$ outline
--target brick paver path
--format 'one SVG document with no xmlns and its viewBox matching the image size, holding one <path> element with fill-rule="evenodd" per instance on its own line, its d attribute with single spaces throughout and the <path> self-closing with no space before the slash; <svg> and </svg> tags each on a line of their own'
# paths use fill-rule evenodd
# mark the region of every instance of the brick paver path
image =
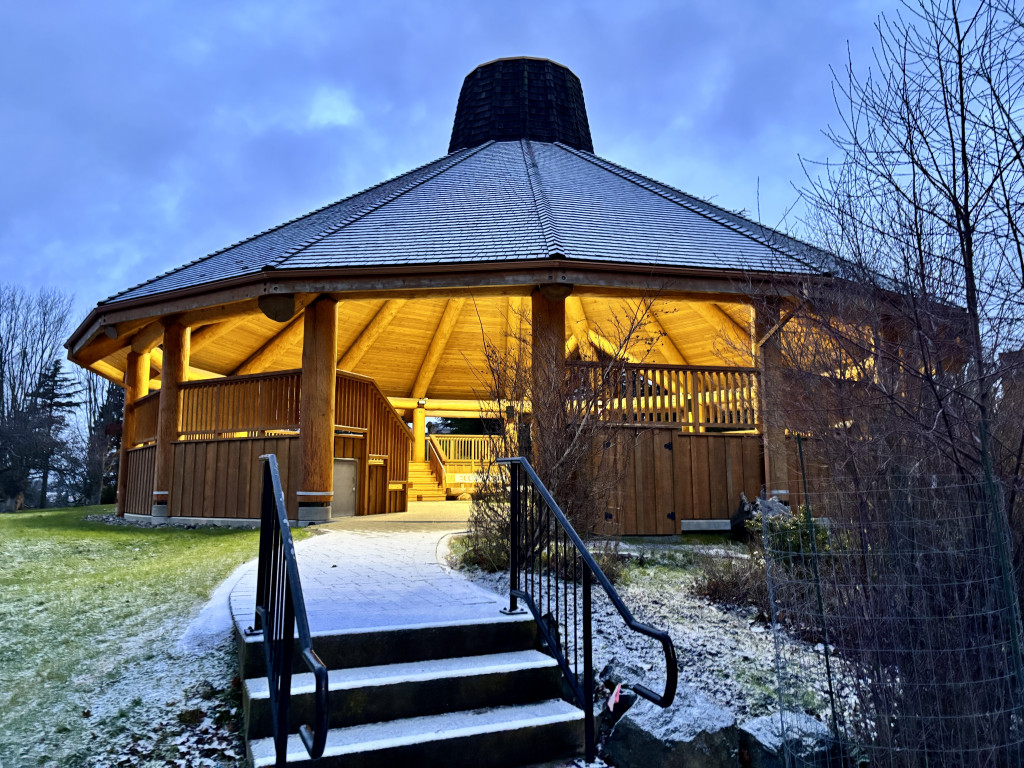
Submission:
<svg viewBox="0 0 1024 768">
<path fill-rule="evenodd" d="M 440 561 L 447 549 L 446 537 L 465 529 L 465 522 L 457 519 L 439 523 L 415 522 L 439 516 L 421 513 L 384 520 L 351 518 L 324 526 L 325 532 L 295 545 L 311 632 L 391 626 L 403 626 L 465 620 L 472 621 L 500 618 L 507 601 L 448 570 Z M 231 592 L 231 612 L 237 627 L 244 629 L 251 625 L 255 595 L 255 564 L 250 565 Z"/>
</svg>

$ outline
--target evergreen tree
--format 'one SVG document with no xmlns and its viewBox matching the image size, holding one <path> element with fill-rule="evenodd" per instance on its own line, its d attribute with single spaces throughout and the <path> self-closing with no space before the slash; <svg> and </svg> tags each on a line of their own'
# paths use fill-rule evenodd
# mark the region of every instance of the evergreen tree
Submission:
<svg viewBox="0 0 1024 768">
<path fill-rule="evenodd" d="M 49 482 L 53 470 L 59 470 L 66 478 L 69 465 L 74 463 L 74 454 L 68 450 L 68 436 L 69 416 L 82 404 L 75 398 L 81 393 L 71 376 L 63 369 L 59 360 L 53 360 L 40 376 L 36 387 L 30 397 L 27 418 L 31 432 L 26 437 L 29 469 L 39 473 L 40 481 L 39 508 L 45 508 L 48 504 Z"/>
<path fill-rule="evenodd" d="M 88 429 L 86 450 L 79 485 L 79 499 L 83 504 L 111 503 L 115 500 L 121 439 L 121 421 L 124 405 L 124 390 L 104 382 L 101 405 L 95 410 Z"/>
</svg>

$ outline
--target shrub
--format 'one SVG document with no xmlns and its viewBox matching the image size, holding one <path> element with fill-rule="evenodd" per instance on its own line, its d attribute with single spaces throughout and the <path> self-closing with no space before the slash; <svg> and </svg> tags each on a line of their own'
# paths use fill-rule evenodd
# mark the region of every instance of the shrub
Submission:
<svg viewBox="0 0 1024 768">
<path fill-rule="evenodd" d="M 693 585 L 694 592 L 716 603 L 737 606 L 751 606 L 757 609 L 759 619 L 766 621 L 771 617 L 764 556 L 758 548 L 753 547 L 749 557 L 726 557 L 710 555 L 700 555 L 697 564 L 697 575 Z"/>
<path fill-rule="evenodd" d="M 796 514 L 778 514 L 765 518 L 759 513 L 746 523 L 748 529 L 758 541 L 764 540 L 765 547 L 772 556 L 792 565 L 796 559 L 802 560 L 815 551 L 820 554 L 830 552 L 834 545 L 828 527 L 822 520 L 808 517 L 806 507 L 801 506 Z"/>
</svg>

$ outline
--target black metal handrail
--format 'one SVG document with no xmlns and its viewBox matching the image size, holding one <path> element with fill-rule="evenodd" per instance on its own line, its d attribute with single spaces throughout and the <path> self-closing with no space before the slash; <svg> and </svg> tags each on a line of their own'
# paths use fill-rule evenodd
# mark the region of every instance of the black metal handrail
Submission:
<svg viewBox="0 0 1024 768">
<path fill-rule="evenodd" d="M 586 759 L 592 763 L 596 750 L 593 704 L 592 614 L 591 582 L 598 582 L 629 629 L 659 641 L 665 654 L 666 678 L 664 693 L 660 695 L 642 684 L 634 683 L 631 687 L 635 693 L 663 708 L 670 706 L 676 694 L 678 670 L 674 646 L 668 633 L 637 621 L 527 460 L 521 457 L 497 459 L 499 464 L 508 465 L 510 472 L 510 613 L 518 612 L 518 601 L 522 599 L 533 615 L 549 651 L 558 663 L 578 703 L 584 711 Z"/>
<path fill-rule="evenodd" d="M 304 724 L 299 727 L 299 735 L 310 757 L 316 759 L 323 755 L 328 727 L 328 670 L 312 649 L 311 638 L 293 542 L 290 531 L 276 454 L 260 455 L 264 471 L 262 488 L 261 521 L 254 630 L 263 632 L 263 649 L 266 663 L 277 766 L 286 766 L 293 653 L 297 628 L 300 656 L 314 676 L 316 684 L 315 697 L 314 728 Z"/>
</svg>

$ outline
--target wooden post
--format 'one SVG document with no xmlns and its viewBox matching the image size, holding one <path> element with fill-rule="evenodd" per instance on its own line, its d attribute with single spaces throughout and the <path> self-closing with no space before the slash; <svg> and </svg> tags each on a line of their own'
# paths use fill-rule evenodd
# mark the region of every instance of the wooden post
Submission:
<svg viewBox="0 0 1024 768">
<path fill-rule="evenodd" d="M 333 473 L 338 301 L 327 296 L 322 296 L 304 309 L 300 407 L 300 474 L 297 485 L 298 507 L 298 520 L 302 522 L 323 522 L 330 519 L 333 496 Z"/>
<path fill-rule="evenodd" d="M 138 353 L 131 350 L 128 354 L 125 376 L 125 394 L 120 451 L 118 466 L 117 507 L 117 515 L 122 518 L 125 513 L 127 474 L 127 453 L 134 443 L 136 430 L 135 402 L 148 394 L 149 386 L 150 360 L 149 353 Z"/>
<path fill-rule="evenodd" d="M 180 384 L 187 379 L 190 351 L 190 329 L 173 318 L 164 320 L 163 349 L 157 432 L 152 514 L 155 517 L 168 517 L 170 504 L 169 491 L 173 475 L 174 445 L 179 436 L 180 418 Z"/>
<path fill-rule="evenodd" d="M 565 428 L 565 410 L 563 399 L 567 394 L 565 390 L 565 349 L 566 327 L 565 298 L 572 292 L 572 285 L 558 284 L 544 284 L 535 289 L 531 294 L 532 336 L 531 356 L 532 440 L 533 460 L 543 480 L 546 462 L 556 458 L 545 454 L 545 431 L 555 433 Z"/>
<path fill-rule="evenodd" d="M 781 396 L 782 370 L 782 360 L 778 333 L 761 346 L 759 352 L 760 381 L 758 403 L 760 411 L 760 426 L 763 437 L 766 493 L 769 497 L 780 491 L 789 492 L 798 490 L 790 487 L 787 464 L 787 447 L 785 437 L 785 426 L 775 400 Z M 756 335 L 759 340 L 778 323 L 780 316 L 780 303 L 776 300 L 769 299 L 756 309 Z"/>
<path fill-rule="evenodd" d="M 417 406 L 413 411 L 413 434 L 414 438 L 413 447 L 413 461 L 418 462 L 422 462 L 426 460 L 425 444 L 426 440 L 425 409 L 425 401 L 420 399 Z"/>
</svg>

